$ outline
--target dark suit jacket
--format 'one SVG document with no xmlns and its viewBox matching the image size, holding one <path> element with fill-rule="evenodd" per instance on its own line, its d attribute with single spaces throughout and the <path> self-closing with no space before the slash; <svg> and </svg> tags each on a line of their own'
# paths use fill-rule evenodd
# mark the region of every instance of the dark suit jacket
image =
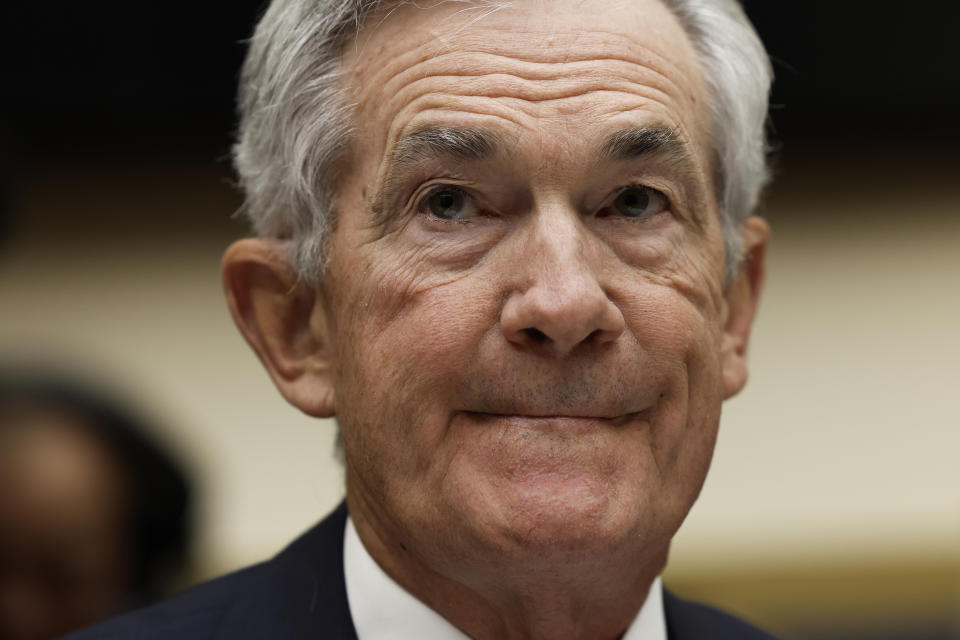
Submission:
<svg viewBox="0 0 960 640">
<path fill-rule="evenodd" d="M 195 587 L 170 601 L 122 616 L 90 629 L 68 636 L 68 640 L 269 640 L 307 639 L 356 640 L 356 635 L 348 607 L 342 560 L 343 539 L 347 510 L 342 503 L 333 513 L 295 541 L 274 559 Z M 664 602 L 669 640 L 773 640 L 769 636 L 724 613 L 679 599 L 665 591 Z"/>
</svg>

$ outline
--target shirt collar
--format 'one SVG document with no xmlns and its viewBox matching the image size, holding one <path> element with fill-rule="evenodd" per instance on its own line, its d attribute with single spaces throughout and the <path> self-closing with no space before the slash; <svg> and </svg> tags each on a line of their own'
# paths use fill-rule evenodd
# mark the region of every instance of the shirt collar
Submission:
<svg viewBox="0 0 960 640">
<path fill-rule="evenodd" d="M 359 640 L 469 640 L 468 636 L 404 589 L 385 573 L 366 550 L 357 533 L 352 520 L 347 517 L 343 554 L 346 588 L 349 608 Z M 661 580 L 658 576 L 652 584 L 646 601 L 621 640 L 666 640 L 666 625 L 663 605 Z"/>
</svg>

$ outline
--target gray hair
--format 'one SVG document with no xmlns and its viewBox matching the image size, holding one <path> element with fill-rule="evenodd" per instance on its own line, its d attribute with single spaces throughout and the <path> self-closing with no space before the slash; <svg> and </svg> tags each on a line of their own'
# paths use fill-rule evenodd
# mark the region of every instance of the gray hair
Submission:
<svg viewBox="0 0 960 640">
<path fill-rule="evenodd" d="M 325 267 L 329 238 L 334 218 L 338 160 L 347 145 L 351 129 L 352 108 L 343 91 L 341 59 L 343 49 L 370 14 L 411 0 L 274 0 L 256 27 L 241 75 L 238 104 L 239 128 L 233 159 L 246 199 L 243 210 L 258 235 L 290 240 L 295 265 L 302 280 L 315 284 Z M 737 0 L 663 0 L 677 17 L 695 46 L 708 88 L 716 173 L 717 199 L 724 236 L 728 279 L 735 275 L 741 258 L 739 225 L 755 208 L 768 178 L 765 126 L 772 69 L 762 44 Z"/>
</svg>

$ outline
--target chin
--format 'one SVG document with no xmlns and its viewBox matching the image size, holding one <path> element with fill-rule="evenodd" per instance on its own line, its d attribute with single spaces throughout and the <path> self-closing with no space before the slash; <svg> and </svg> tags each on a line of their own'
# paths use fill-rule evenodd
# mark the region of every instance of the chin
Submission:
<svg viewBox="0 0 960 640">
<path fill-rule="evenodd" d="M 538 474 L 508 483 L 498 482 L 478 492 L 482 499 L 470 503 L 467 518 L 480 525 L 480 534 L 504 552 L 526 558 L 533 552 L 537 555 L 553 555 L 560 553 L 613 550 L 636 536 L 643 520 L 642 499 L 624 501 L 624 492 L 609 484 L 607 479 L 580 474 Z"/>
</svg>

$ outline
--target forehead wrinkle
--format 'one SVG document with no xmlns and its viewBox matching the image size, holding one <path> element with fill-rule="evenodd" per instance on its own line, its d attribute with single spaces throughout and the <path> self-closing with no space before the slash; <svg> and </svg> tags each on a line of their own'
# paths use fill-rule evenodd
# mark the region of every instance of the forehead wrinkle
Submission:
<svg viewBox="0 0 960 640">
<path fill-rule="evenodd" d="M 594 110 L 588 106 L 595 102 L 605 110 L 605 96 L 611 96 L 622 104 L 614 108 L 619 111 L 641 108 L 660 112 L 670 121 L 683 120 L 682 114 L 697 110 L 695 105 L 671 78 L 651 69 L 638 67 L 633 64 L 622 63 L 611 69 L 595 69 L 583 64 L 571 74 L 561 74 L 561 65 L 552 65 L 551 81 L 536 81 L 503 73 L 502 67 L 477 76 L 465 76 L 460 68 L 455 76 L 444 66 L 410 70 L 392 78 L 402 86 L 385 87 L 380 95 L 389 97 L 383 103 L 372 96 L 366 101 L 369 109 L 377 111 L 389 121 L 414 117 L 417 112 L 438 108 L 501 118 L 514 122 L 524 128 L 531 126 L 525 119 L 545 115 L 541 108 L 556 105 L 565 113 L 572 113 L 570 109 L 587 109 L 582 113 L 587 116 Z M 564 100 L 571 103 L 569 107 L 563 107 Z M 576 107 L 572 101 L 583 102 Z M 701 120 L 696 113 L 693 121 Z M 376 81 L 370 86 L 382 86 Z"/>
<path fill-rule="evenodd" d="M 434 65 L 459 69 L 462 75 L 483 75 L 487 68 L 505 69 L 521 77 L 526 77 L 532 80 L 545 80 L 572 75 L 572 71 L 601 63 L 611 63 L 646 69 L 661 77 L 669 79 L 669 74 L 673 73 L 681 77 L 690 72 L 680 68 L 676 63 L 651 51 L 643 50 L 652 60 L 643 55 L 630 55 L 621 47 L 604 48 L 598 51 L 584 51 L 578 55 L 572 53 L 561 58 L 526 57 L 512 49 L 507 53 L 465 48 L 445 53 L 428 55 L 398 55 L 378 70 L 379 74 L 398 80 L 405 74 L 413 73 L 427 65 Z M 668 67 L 661 72 L 659 66 Z"/>
<path fill-rule="evenodd" d="M 598 91 L 621 91 L 625 93 L 643 95 L 658 101 L 674 101 L 688 96 L 672 77 L 652 66 L 624 57 L 595 57 L 579 61 L 542 63 L 519 63 L 512 57 L 487 54 L 450 54 L 451 60 L 432 59 L 420 61 L 388 75 L 382 85 L 374 81 L 373 86 L 383 86 L 382 95 L 394 96 L 394 101 L 409 101 L 417 96 L 435 91 L 438 83 L 447 82 L 443 89 L 447 92 L 488 97 L 513 97 L 533 102 L 563 99 Z"/>
<path fill-rule="evenodd" d="M 453 93 L 464 91 L 464 79 L 473 76 L 489 76 L 483 80 L 496 80 L 493 74 L 513 75 L 528 83 L 533 80 L 554 80 L 554 90 L 563 83 L 582 85 L 578 90 L 566 91 L 567 96 L 588 91 L 582 80 L 604 81 L 592 89 L 609 88 L 619 80 L 624 93 L 641 93 L 671 110 L 695 112 L 695 119 L 700 120 L 704 91 L 698 58 L 685 32 L 667 9 L 639 14 L 629 6 L 623 6 L 624 21 L 600 20 L 594 28 L 584 22 L 586 29 L 564 29 L 564 24 L 538 20 L 529 23 L 479 22 L 461 23 L 457 16 L 437 5 L 415 18 L 421 29 L 412 29 L 402 20 L 381 20 L 374 29 L 363 28 L 367 37 L 358 38 L 370 46 L 366 55 L 347 54 L 344 64 L 351 69 L 358 110 L 394 114 L 431 88 L 405 86 L 430 77 L 453 86 Z M 520 85 L 517 79 L 510 88 L 496 82 L 487 83 L 487 94 L 494 96 L 548 100 L 552 97 L 532 95 L 545 87 L 529 87 L 526 95 L 503 96 Z M 449 39 L 449 26 L 456 26 L 456 38 Z M 639 18 L 644 28 L 637 31 L 634 18 Z M 488 85 L 500 84 L 499 93 Z M 669 34 L 667 41 L 655 34 Z M 389 49 L 390 56 L 376 55 Z"/>
<path fill-rule="evenodd" d="M 574 32 L 545 32 L 509 29 L 509 40 L 504 40 L 505 31 L 501 28 L 466 34 L 449 45 L 437 44 L 437 34 L 430 30 L 420 33 L 421 37 L 407 44 L 401 52 L 395 52 L 387 62 L 375 68 L 389 78 L 395 76 L 398 69 L 412 68 L 424 62 L 451 60 L 454 66 L 463 66 L 464 59 L 472 57 L 481 60 L 485 57 L 510 61 L 514 64 L 525 64 L 542 67 L 548 76 L 550 66 L 606 60 L 617 60 L 647 67 L 664 67 L 665 75 L 674 74 L 682 78 L 690 73 L 690 65 L 699 69 L 696 55 L 688 41 L 681 47 L 672 47 L 668 55 L 630 33 L 572 31 Z M 408 32 L 393 34 L 395 36 L 410 36 Z M 685 36 L 679 25 L 677 36 Z"/>
<path fill-rule="evenodd" d="M 698 58 L 684 31 L 671 15 L 659 16 L 649 25 L 658 33 L 664 29 L 677 32 L 669 41 L 669 50 L 664 50 L 663 43 L 621 23 L 598 25 L 591 30 L 557 30 L 554 24 L 537 24 L 537 28 L 526 28 L 512 24 L 479 24 L 461 25 L 456 38 L 450 38 L 443 24 L 452 16 L 441 17 L 430 27 L 430 17 L 425 15 L 417 22 L 425 27 L 418 30 L 402 28 L 400 23 L 387 25 L 378 33 L 368 33 L 371 41 L 390 43 L 393 55 L 378 64 L 369 64 L 376 55 L 348 55 L 347 63 L 372 74 L 381 75 L 385 82 L 363 84 L 382 87 L 399 73 L 429 61 L 450 62 L 452 68 L 470 68 L 484 57 L 504 59 L 515 65 L 524 64 L 545 67 L 539 72 L 535 68 L 527 74 L 535 78 L 537 74 L 556 75 L 548 67 L 562 64 L 617 59 L 650 68 L 658 68 L 663 76 L 687 77 L 699 70 Z M 669 20 L 672 24 L 663 23 L 662 18 Z"/>
<path fill-rule="evenodd" d="M 684 121 L 671 96 L 644 85 L 620 83 L 620 88 L 612 88 L 609 83 L 601 83 L 599 88 L 574 87 L 564 96 L 544 96 L 541 102 L 515 96 L 505 87 L 487 88 L 486 95 L 478 95 L 453 82 L 445 82 L 441 88 L 424 82 L 393 95 L 393 99 L 381 107 L 389 114 L 387 130 L 403 130 L 409 122 L 435 117 L 440 113 L 445 120 L 451 117 L 456 120 L 468 119 L 482 122 L 491 119 L 504 122 L 493 128 L 499 132 L 505 123 L 507 130 L 527 131 L 539 128 L 543 119 L 575 117 L 580 121 L 579 126 L 588 126 L 598 118 L 619 113 L 639 111 L 656 114 L 653 118 L 688 133 Z"/>
<path fill-rule="evenodd" d="M 385 61 L 367 59 L 355 68 L 353 90 L 357 92 L 357 114 L 366 113 L 375 119 L 393 120 L 402 112 L 410 113 L 414 105 L 422 109 L 422 103 L 436 103 L 442 99 L 487 100 L 487 105 L 461 103 L 457 107 L 468 111 L 493 109 L 498 116 L 514 119 L 489 102 L 495 100 L 512 103 L 507 109 L 527 110 L 522 103 L 535 104 L 581 98 L 601 98 L 604 93 L 617 93 L 646 100 L 674 115 L 691 112 L 696 120 L 700 120 L 702 86 L 697 68 L 682 70 L 683 56 L 674 61 L 631 39 L 617 37 L 633 47 L 596 47 L 591 52 L 578 48 L 545 59 L 542 50 L 528 58 L 512 49 L 508 55 L 492 53 L 476 48 L 437 54 L 436 47 L 422 41 Z M 486 49 L 495 49 L 495 44 L 486 43 Z"/>
</svg>

